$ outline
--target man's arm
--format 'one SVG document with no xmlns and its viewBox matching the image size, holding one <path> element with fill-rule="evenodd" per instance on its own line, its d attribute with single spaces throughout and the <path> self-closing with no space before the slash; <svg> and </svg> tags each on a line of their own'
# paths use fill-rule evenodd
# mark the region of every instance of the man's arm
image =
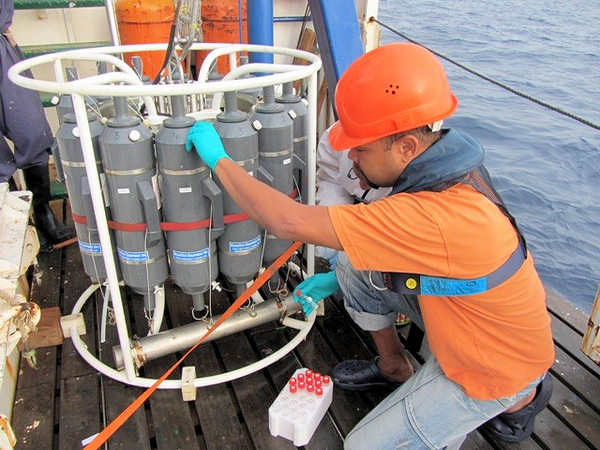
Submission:
<svg viewBox="0 0 600 450">
<path fill-rule="evenodd" d="M 251 177 L 245 170 L 230 159 L 223 158 L 218 160 L 215 171 L 221 182 L 229 194 L 240 208 L 244 210 L 250 217 L 262 227 L 267 229 L 278 238 L 286 240 L 294 240 L 337 249 L 342 249 L 332 224 L 327 207 L 306 205 L 297 202 L 282 193 Z"/>
</svg>

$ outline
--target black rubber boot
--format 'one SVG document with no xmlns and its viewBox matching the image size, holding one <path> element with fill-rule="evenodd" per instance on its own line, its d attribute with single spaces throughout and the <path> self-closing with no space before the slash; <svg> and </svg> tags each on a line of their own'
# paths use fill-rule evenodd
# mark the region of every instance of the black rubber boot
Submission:
<svg viewBox="0 0 600 450">
<path fill-rule="evenodd" d="M 552 380 L 549 374 L 546 375 L 537 387 L 535 396 L 531 403 L 519 410 L 511 413 L 502 413 L 479 427 L 483 431 L 500 440 L 514 443 L 523 441 L 530 437 L 533 431 L 536 416 L 548 405 L 553 389 Z"/>
<path fill-rule="evenodd" d="M 9 186 L 9 191 L 13 191 L 13 192 L 18 190 L 18 188 L 15 181 L 13 177 L 11 177 L 13 176 L 9 177 L 7 181 Z"/>
<path fill-rule="evenodd" d="M 74 234 L 63 224 L 56 219 L 49 205 L 50 195 L 50 186 L 48 164 L 42 164 L 23 169 L 23 172 L 27 189 L 31 191 L 33 195 L 33 215 L 36 228 L 40 234 L 40 242 L 43 238 L 51 244 L 57 244 L 71 238 Z"/>
</svg>

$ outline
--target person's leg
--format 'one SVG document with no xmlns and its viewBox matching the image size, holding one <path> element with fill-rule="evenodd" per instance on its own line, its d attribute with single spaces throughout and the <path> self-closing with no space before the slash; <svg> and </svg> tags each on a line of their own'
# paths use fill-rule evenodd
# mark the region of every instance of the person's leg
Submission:
<svg viewBox="0 0 600 450">
<path fill-rule="evenodd" d="M 17 169 L 17 167 L 14 159 L 14 155 L 0 130 L 0 182 L 9 182 L 13 174 Z"/>
<path fill-rule="evenodd" d="M 466 395 L 460 386 L 447 378 L 435 358 L 431 357 L 410 379 L 386 398 L 361 420 L 347 436 L 344 445 L 345 450 L 371 450 L 395 448 L 404 448 L 413 450 L 430 449 L 458 448 L 466 435 L 490 418 L 497 415 L 528 395 L 540 380 L 534 381 L 516 395 L 498 400 L 485 401 L 472 399 Z"/>
<path fill-rule="evenodd" d="M 42 239 L 54 244 L 61 242 L 73 236 L 72 232 L 55 218 L 49 205 L 50 195 L 50 183 L 48 170 L 49 152 L 54 140 L 40 100 L 39 93 L 16 85 L 7 76 L 8 67 L 24 59 L 18 47 L 12 47 L 5 38 L 0 38 L 0 69 L 2 73 L 0 80 L 0 128 L 2 135 L 0 146 L 0 154 L 2 166 L 0 173 L 3 178 L 12 175 L 16 167 L 23 170 L 26 186 L 33 194 L 33 211 L 34 221 Z M 12 157 L 7 152 L 7 146 L 4 136 L 14 143 L 14 153 Z M 25 76 L 33 76 L 28 71 Z"/>
<path fill-rule="evenodd" d="M 23 173 L 27 189 L 31 191 L 33 195 L 32 203 L 33 207 L 33 215 L 36 228 L 47 241 L 51 244 L 56 244 L 65 241 L 74 235 L 62 222 L 60 222 L 56 219 L 49 204 L 50 198 L 50 192 L 49 169 L 47 164 L 42 164 L 24 168 Z"/>
<path fill-rule="evenodd" d="M 391 326 L 380 330 L 370 332 L 378 351 L 379 357 L 377 361 L 377 365 L 379 369 L 388 379 L 400 382 L 405 382 L 414 372 L 413 368 L 399 339 L 395 326 Z"/>
<path fill-rule="evenodd" d="M 358 271 L 354 269 L 344 253 L 340 253 L 336 270 L 336 274 L 343 294 L 346 309 L 352 318 L 362 329 L 371 333 L 377 348 L 379 356 L 375 361 L 351 360 L 343 361 L 332 370 L 332 378 L 338 387 L 354 390 L 360 390 L 378 386 L 393 386 L 395 382 L 404 382 L 412 375 L 413 369 L 401 344 L 394 324 L 398 311 L 412 315 L 417 323 L 422 327 L 422 319 L 416 299 L 406 298 L 384 288 L 381 273 Z"/>
<path fill-rule="evenodd" d="M 22 53 L 18 47 L 12 47 L 5 37 L 0 37 L 0 70 L 2 74 L 0 78 L 0 129 L 3 135 L 14 144 L 14 161 L 17 167 L 21 169 L 31 166 L 39 165 L 48 163 L 50 149 L 53 143 L 52 131 L 46 118 L 40 97 L 38 92 L 16 85 L 8 77 L 7 71 L 10 67 L 23 59 Z M 31 71 L 26 71 L 23 75 L 32 77 Z"/>
</svg>

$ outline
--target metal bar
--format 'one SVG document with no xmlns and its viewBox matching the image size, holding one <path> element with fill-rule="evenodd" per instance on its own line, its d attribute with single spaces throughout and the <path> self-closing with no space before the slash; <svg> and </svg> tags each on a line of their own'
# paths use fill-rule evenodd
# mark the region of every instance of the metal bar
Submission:
<svg viewBox="0 0 600 450">
<path fill-rule="evenodd" d="M 138 339 L 133 341 L 131 352 L 138 368 L 142 366 L 148 361 L 156 359 L 163 356 L 191 348 L 208 332 L 210 325 L 202 321 L 199 321 Z M 275 321 L 282 317 L 282 313 L 291 314 L 301 311 L 301 305 L 288 296 L 283 302 L 284 307 L 280 307 L 276 301 L 266 301 L 254 306 L 254 313 L 243 310 L 239 310 L 234 313 L 215 330 L 204 342 L 208 342 L 214 340 L 267 323 Z M 119 371 L 123 366 L 123 342 L 121 345 L 113 347 L 113 355 L 116 367 Z M 213 321 L 219 320 L 220 316 L 213 316 Z"/>
<path fill-rule="evenodd" d="M 82 96 L 78 94 L 72 94 L 72 100 L 79 130 L 84 160 L 86 164 L 86 174 L 88 178 L 94 210 L 102 251 L 115 317 L 120 344 L 127 346 L 129 342 L 129 336 L 119 284 L 115 262 L 112 256 L 114 252 L 111 242 L 102 194 L 102 189 L 96 163 L 87 114 L 86 104 Z M 129 381 L 137 377 L 132 358 L 128 356 L 123 363 Z"/>
</svg>

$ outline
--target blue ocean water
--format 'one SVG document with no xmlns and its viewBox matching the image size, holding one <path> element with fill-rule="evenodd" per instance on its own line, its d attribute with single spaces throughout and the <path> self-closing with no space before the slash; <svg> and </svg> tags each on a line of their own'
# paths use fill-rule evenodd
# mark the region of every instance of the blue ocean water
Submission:
<svg viewBox="0 0 600 450">
<path fill-rule="evenodd" d="M 475 136 L 485 146 L 487 165 L 500 193 L 523 229 L 545 287 L 553 289 L 589 314 L 600 280 L 600 131 L 525 99 L 443 60 L 453 92 L 459 98 L 459 110 L 445 123 Z M 436 52 L 473 70 L 530 96 L 600 126 L 600 35 L 596 31 L 600 18 L 600 0 L 545 1 L 523 0 L 476 0 L 412 1 L 380 0 L 378 20 Z M 382 28 L 382 43 L 406 41 L 402 37 Z"/>
</svg>

